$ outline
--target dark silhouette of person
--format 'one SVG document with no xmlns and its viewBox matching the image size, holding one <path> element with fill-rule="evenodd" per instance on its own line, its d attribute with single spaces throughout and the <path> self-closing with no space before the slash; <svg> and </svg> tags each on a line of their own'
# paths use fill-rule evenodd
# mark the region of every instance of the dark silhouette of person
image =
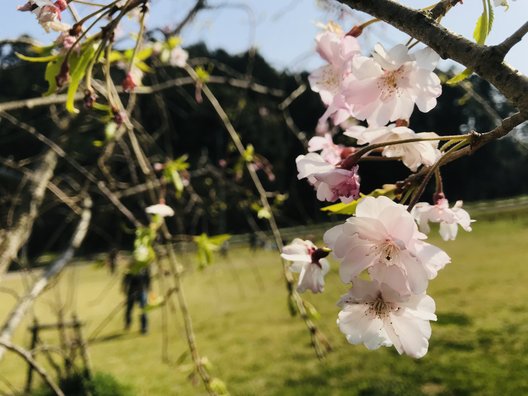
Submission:
<svg viewBox="0 0 528 396">
<path fill-rule="evenodd" d="M 108 256 L 108 264 L 111 274 L 114 274 L 116 271 L 117 266 L 118 254 L 119 252 L 117 248 L 112 248 Z"/>
<path fill-rule="evenodd" d="M 150 273 L 148 267 L 145 267 L 136 272 L 128 271 L 123 278 L 123 290 L 126 296 L 125 327 L 126 331 L 129 329 L 132 321 L 132 311 L 135 304 L 137 303 L 141 310 L 140 318 L 141 324 L 141 333 L 146 334 L 148 330 L 148 320 L 147 315 L 144 309 L 147 304 L 147 298 L 150 287 Z"/>
</svg>

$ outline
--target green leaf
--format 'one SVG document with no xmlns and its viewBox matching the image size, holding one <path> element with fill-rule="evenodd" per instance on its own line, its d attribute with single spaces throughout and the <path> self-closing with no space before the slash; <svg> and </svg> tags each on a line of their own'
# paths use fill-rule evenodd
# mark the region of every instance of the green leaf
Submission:
<svg viewBox="0 0 528 396">
<path fill-rule="evenodd" d="M 315 306 L 310 303 L 309 302 L 304 300 L 303 303 L 304 306 L 306 311 L 307 316 L 312 320 L 316 321 L 316 320 L 320 319 L 320 314 L 315 307 Z"/>
<path fill-rule="evenodd" d="M 74 114 L 80 112 L 75 107 L 75 95 L 81 82 L 85 75 L 87 68 L 94 56 L 97 48 L 97 44 L 89 44 L 83 51 L 78 61 L 75 66 L 71 65 L 72 69 L 69 87 L 68 85 L 67 95 L 66 108 L 69 112 Z"/>
<path fill-rule="evenodd" d="M 56 92 L 57 88 L 56 76 L 60 73 L 60 71 L 63 60 L 61 57 L 55 60 L 48 63 L 46 67 L 45 74 L 45 79 L 48 83 L 48 89 L 44 96 L 48 96 Z"/>
<path fill-rule="evenodd" d="M 212 390 L 217 394 L 223 396 L 228 396 L 229 394 L 226 384 L 221 380 L 220 379 L 215 377 L 211 380 L 210 385 Z"/>
<path fill-rule="evenodd" d="M 197 250 L 198 262 L 200 268 L 202 269 L 209 265 L 213 263 L 214 256 L 213 253 L 219 250 L 226 241 L 232 237 L 228 234 L 222 234 L 211 237 L 207 236 L 207 234 L 203 233 L 198 236 L 194 236 L 193 239 L 197 246 Z"/>
<path fill-rule="evenodd" d="M 456 75 L 447 81 L 446 84 L 451 85 L 456 85 L 458 84 L 470 76 L 473 72 L 473 70 L 467 67 L 464 71 Z"/>
<path fill-rule="evenodd" d="M 169 49 L 173 49 L 181 45 L 182 40 L 181 39 L 179 36 L 172 36 L 167 40 L 167 44 Z"/>
<path fill-rule="evenodd" d="M 387 185 L 383 185 L 384 188 L 376 189 L 367 195 L 361 195 L 361 197 L 349 203 L 339 203 L 324 207 L 320 210 L 330 212 L 333 214 L 337 214 L 352 215 L 355 213 L 357 205 L 366 197 L 370 196 L 371 197 L 385 196 L 393 200 L 396 196 L 396 186 L 389 184 Z"/>
<path fill-rule="evenodd" d="M 19 59 L 30 62 L 45 63 L 53 61 L 59 58 L 61 56 L 57 54 L 53 55 L 38 57 L 33 57 L 21 54 L 17 52 L 15 52 L 15 54 Z"/>
</svg>

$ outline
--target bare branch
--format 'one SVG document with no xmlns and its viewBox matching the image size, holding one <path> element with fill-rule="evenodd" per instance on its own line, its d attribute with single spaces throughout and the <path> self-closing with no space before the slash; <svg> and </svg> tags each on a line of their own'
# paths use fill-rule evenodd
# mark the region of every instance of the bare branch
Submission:
<svg viewBox="0 0 528 396">
<path fill-rule="evenodd" d="M 448 30 L 424 13 L 404 6 L 392 0 L 337 0 L 357 10 L 363 11 L 390 24 L 424 43 L 433 49 L 444 59 L 450 58 L 472 69 L 482 77 L 490 82 L 515 106 L 522 112 L 528 113 L 528 96 L 524 93 L 528 92 L 528 78 L 507 64 L 503 62 L 503 58 L 496 48 L 476 44 L 463 37 Z"/>
<path fill-rule="evenodd" d="M 523 38 L 528 32 L 528 22 L 526 22 L 515 32 L 501 43 L 495 47 L 498 52 L 504 57 L 510 50 L 513 46 L 520 42 Z"/>
<path fill-rule="evenodd" d="M 49 106 L 55 104 L 65 103 L 67 98 L 67 94 L 58 94 L 56 95 L 19 100 L 0 103 L 0 112 L 22 109 L 32 109 L 38 107 Z M 246 80 L 220 76 L 210 76 L 209 84 L 227 84 L 237 88 L 248 89 L 257 93 L 267 95 L 278 97 L 284 97 L 285 93 L 281 90 L 267 87 L 263 85 Z M 191 85 L 195 83 L 190 77 L 183 77 L 170 80 L 150 86 L 143 86 L 135 88 L 134 93 L 141 95 L 147 95 L 180 86 Z M 80 101 L 84 99 L 84 93 L 77 93 L 75 96 L 75 101 Z M 116 87 L 118 94 L 123 92 L 122 87 Z"/>
</svg>

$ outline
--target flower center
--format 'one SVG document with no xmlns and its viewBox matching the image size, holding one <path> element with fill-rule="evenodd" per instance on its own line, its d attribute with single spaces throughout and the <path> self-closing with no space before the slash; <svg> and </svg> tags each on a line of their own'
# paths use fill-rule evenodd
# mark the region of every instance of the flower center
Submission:
<svg viewBox="0 0 528 396">
<path fill-rule="evenodd" d="M 392 96 L 400 94 L 400 83 L 404 76 L 404 69 L 402 65 L 401 67 L 396 70 L 390 71 L 385 71 L 383 76 L 378 80 L 378 87 L 381 92 L 381 99 L 384 101 L 391 98 Z"/>
<path fill-rule="evenodd" d="M 397 309 L 397 307 L 392 303 L 384 301 L 382 296 L 379 293 L 376 299 L 368 303 L 369 306 L 368 311 L 370 313 L 381 318 L 387 317 L 389 313 Z"/>
<path fill-rule="evenodd" d="M 383 263 L 389 266 L 396 264 L 396 259 L 400 251 L 405 250 L 405 246 L 402 241 L 397 240 L 393 240 L 388 238 L 380 244 L 375 246 L 374 249 L 379 256 L 379 262 Z"/>
</svg>

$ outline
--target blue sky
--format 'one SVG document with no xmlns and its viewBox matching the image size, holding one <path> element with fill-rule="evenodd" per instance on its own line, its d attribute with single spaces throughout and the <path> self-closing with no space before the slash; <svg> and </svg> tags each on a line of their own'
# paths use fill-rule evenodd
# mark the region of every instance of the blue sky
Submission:
<svg viewBox="0 0 528 396">
<path fill-rule="evenodd" d="M 204 40 L 211 49 L 223 48 L 232 54 L 242 52 L 255 45 L 267 60 L 276 67 L 297 71 L 306 69 L 311 70 L 322 63 L 314 52 L 314 38 L 318 30 L 316 23 L 336 19 L 347 29 L 359 21 L 367 19 L 367 15 L 344 8 L 325 9 L 317 5 L 317 0 L 209 0 L 210 4 L 218 7 L 202 12 L 193 23 L 182 33 L 184 45 Z M 25 33 L 30 34 L 42 42 L 48 42 L 54 39 L 55 34 L 46 34 L 37 24 L 31 14 L 16 11 L 16 6 L 22 4 L 25 0 L 6 0 L 13 5 L 4 8 L 0 16 L 0 38 L 14 38 Z M 501 41 L 528 19 L 528 0 L 511 1 L 510 10 L 506 12 L 502 7 L 495 8 L 495 24 L 487 43 L 493 44 Z M 148 22 L 151 27 L 170 26 L 177 22 L 194 3 L 193 0 L 154 0 Z M 481 11 L 482 3 L 478 0 L 465 0 L 463 4 L 457 6 L 443 21 L 447 27 L 467 37 L 471 37 L 475 23 Z M 390 45 L 406 41 L 407 37 L 385 24 L 380 23 L 374 25 L 365 32 L 361 39 L 367 53 L 378 40 Z M 507 61 L 524 73 L 528 75 L 528 38 L 526 38 L 508 54 Z M 431 3 L 421 0 L 400 0 L 405 4 L 416 7 L 423 7 Z M 443 62 L 444 69 L 452 64 Z M 80 6 L 81 13 L 84 6 Z"/>
</svg>

